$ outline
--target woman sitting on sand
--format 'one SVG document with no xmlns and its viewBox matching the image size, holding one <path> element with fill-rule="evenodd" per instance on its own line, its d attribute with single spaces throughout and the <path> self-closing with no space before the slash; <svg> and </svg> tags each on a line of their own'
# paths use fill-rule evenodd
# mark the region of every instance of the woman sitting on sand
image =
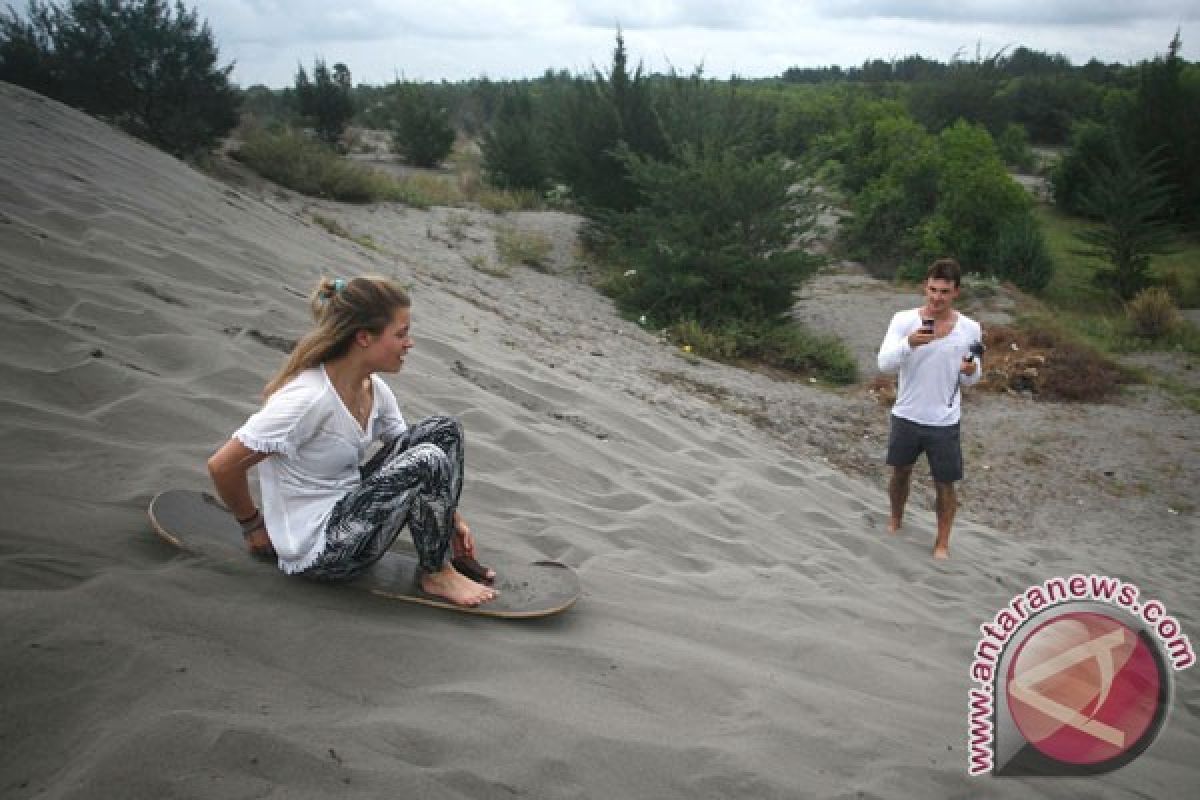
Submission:
<svg viewBox="0 0 1200 800">
<path fill-rule="evenodd" d="M 430 417 L 409 428 L 400 413 L 395 396 L 376 372 L 398 372 L 413 344 L 410 334 L 410 299 L 403 289 L 384 278 L 321 280 L 310 301 L 317 327 L 301 339 L 278 374 L 266 385 L 266 403 L 207 462 L 218 494 L 237 519 L 252 553 L 277 559 L 283 572 L 330 580 L 346 579 L 358 575 L 383 556 L 407 522 L 421 566 L 421 589 L 457 604 L 472 606 L 494 599 L 495 591 L 484 585 L 495 573 L 479 566 L 470 529 L 457 510 L 463 475 L 464 453 L 461 425 L 450 417 Z M 248 485 L 248 470 L 259 465 L 263 512 L 255 507 Z M 381 440 L 382 448 L 360 468 L 370 445 Z"/>
</svg>

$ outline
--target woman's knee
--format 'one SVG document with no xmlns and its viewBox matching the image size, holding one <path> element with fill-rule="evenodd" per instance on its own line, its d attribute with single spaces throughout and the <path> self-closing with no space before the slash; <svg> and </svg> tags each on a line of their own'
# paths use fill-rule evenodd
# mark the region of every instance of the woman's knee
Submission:
<svg viewBox="0 0 1200 800">
<path fill-rule="evenodd" d="M 424 471 L 432 475 L 438 475 L 446 473 L 450 467 L 450 457 L 442 447 L 431 442 L 425 442 L 415 446 L 405 453 L 406 458 L 419 466 Z"/>
<path fill-rule="evenodd" d="M 447 415 L 435 415 L 427 419 L 428 424 L 434 432 L 435 436 L 442 437 L 450 437 L 461 441 L 464 435 L 462 426 L 460 422 L 457 418 Z"/>
</svg>

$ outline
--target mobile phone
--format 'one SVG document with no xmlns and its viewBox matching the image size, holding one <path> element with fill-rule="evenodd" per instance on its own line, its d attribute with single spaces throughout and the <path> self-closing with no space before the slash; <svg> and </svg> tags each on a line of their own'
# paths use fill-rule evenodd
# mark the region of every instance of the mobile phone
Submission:
<svg viewBox="0 0 1200 800">
<path fill-rule="evenodd" d="M 929 319 L 923 318 L 921 325 L 921 331 L 924 333 L 933 333 L 935 321 L 933 319 Z"/>
</svg>

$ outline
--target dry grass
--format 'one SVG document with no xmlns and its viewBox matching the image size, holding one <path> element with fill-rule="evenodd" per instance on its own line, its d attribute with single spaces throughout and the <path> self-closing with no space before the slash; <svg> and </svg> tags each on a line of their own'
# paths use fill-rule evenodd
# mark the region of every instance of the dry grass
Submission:
<svg viewBox="0 0 1200 800">
<path fill-rule="evenodd" d="M 521 231 L 512 227 L 504 227 L 496 230 L 496 247 L 499 258 L 502 263 L 517 265 L 522 264 L 543 272 L 549 270 L 549 259 L 553 249 L 553 244 L 549 238 L 542 233 Z"/>
</svg>

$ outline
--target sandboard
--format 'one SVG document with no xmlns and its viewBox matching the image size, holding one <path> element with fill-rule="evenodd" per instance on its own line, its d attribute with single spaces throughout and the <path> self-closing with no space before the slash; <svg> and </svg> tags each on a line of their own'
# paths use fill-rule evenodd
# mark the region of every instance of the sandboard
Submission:
<svg viewBox="0 0 1200 800">
<path fill-rule="evenodd" d="M 362 576 L 339 585 L 366 591 L 378 596 L 484 616 L 507 618 L 529 618 L 549 616 L 569 609 L 579 597 L 581 588 L 578 576 L 571 568 L 554 561 L 519 563 L 489 554 L 482 561 L 496 570 L 497 577 L 493 585 L 498 593 L 496 599 L 475 608 L 459 606 L 426 593 L 419 588 L 417 562 L 413 555 L 392 550 Z M 158 494 L 151 502 L 148 512 L 152 527 L 161 538 L 187 552 L 227 560 L 260 564 L 263 568 L 277 569 L 273 561 L 256 559 L 247 552 L 237 522 L 212 494 L 193 490 L 173 489 Z"/>
</svg>

